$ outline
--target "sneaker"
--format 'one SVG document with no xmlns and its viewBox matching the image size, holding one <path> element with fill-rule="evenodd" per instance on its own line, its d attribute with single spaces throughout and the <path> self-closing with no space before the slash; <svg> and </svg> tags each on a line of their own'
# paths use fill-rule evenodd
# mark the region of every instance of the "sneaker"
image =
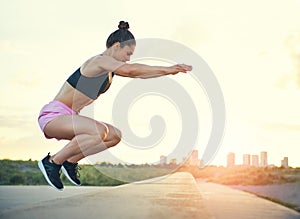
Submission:
<svg viewBox="0 0 300 219">
<path fill-rule="evenodd" d="M 52 163 L 49 161 L 50 157 L 50 153 L 48 153 L 48 154 L 45 158 L 38 162 L 38 166 L 43 174 L 48 183 L 53 187 L 61 191 L 62 189 L 63 191 L 63 185 L 60 178 L 60 170 L 62 165 L 57 165 L 59 164 Z"/>
<path fill-rule="evenodd" d="M 66 176 L 69 180 L 69 181 L 75 185 L 79 186 L 81 183 L 79 179 L 77 178 L 80 176 L 78 170 L 81 168 L 78 165 L 78 163 L 73 163 L 66 161 L 62 164 L 62 171 Z"/>
</svg>

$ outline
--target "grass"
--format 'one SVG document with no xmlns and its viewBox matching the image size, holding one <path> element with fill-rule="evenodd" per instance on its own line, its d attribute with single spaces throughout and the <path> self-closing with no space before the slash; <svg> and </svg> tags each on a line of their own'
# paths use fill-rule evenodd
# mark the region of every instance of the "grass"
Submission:
<svg viewBox="0 0 300 219">
<path fill-rule="evenodd" d="M 270 201 L 284 206 L 291 209 L 296 211 L 299 212 L 300 212 L 300 207 L 295 204 L 282 201 L 278 199 L 270 197 L 265 196 L 252 192 L 246 190 L 242 190 L 242 191 L 252 194 L 256 196 Z"/>
</svg>

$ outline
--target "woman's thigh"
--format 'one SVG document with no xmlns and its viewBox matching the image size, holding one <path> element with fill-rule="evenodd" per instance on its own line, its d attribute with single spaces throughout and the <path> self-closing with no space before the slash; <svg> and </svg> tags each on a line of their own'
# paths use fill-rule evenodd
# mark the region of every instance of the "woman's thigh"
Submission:
<svg viewBox="0 0 300 219">
<path fill-rule="evenodd" d="M 81 134 L 98 135 L 103 138 L 107 136 L 109 130 L 106 124 L 97 121 L 87 117 L 79 115 L 60 115 L 46 125 L 44 129 L 44 133 L 49 136 L 54 138 L 71 140 L 73 138 L 77 135 Z"/>
</svg>

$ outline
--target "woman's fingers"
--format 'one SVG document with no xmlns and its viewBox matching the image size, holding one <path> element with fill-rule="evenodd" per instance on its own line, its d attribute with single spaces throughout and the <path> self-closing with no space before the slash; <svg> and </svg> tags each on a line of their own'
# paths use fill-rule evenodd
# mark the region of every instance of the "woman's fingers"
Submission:
<svg viewBox="0 0 300 219">
<path fill-rule="evenodd" d="M 176 65 L 169 67 L 170 71 L 170 74 L 176 74 L 180 72 L 187 73 L 187 72 L 192 70 L 192 66 L 184 64 L 176 64 Z"/>
<path fill-rule="evenodd" d="M 181 64 L 182 67 L 187 71 L 191 71 L 192 70 L 192 66 L 191 65 Z"/>
<path fill-rule="evenodd" d="M 187 71 L 191 71 L 192 70 L 192 66 L 184 64 L 178 64 L 177 66 L 180 72 L 182 72 L 186 73 Z"/>
</svg>

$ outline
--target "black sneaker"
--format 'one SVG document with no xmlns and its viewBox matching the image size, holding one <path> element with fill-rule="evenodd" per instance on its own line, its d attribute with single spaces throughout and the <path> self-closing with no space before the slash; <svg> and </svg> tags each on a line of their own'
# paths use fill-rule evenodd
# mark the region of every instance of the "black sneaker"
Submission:
<svg viewBox="0 0 300 219">
<path fill-rule="evenodd" d="M 78 173 L 79 168 L 78 163 L 73 163 L 66 161 L 62 164 L 62 172 L 66 175 L 70 182 L 71 182 L 75 185 L 79 186 L 81 183 L 79 179 L 76 177 L 79 177 L 79 171 Z"/>
<path fill-rule="evenodd" d="M 59 190 L 63 190 L 63 185 L 60 178 L 60 170 L 62 165 L 57 165 L 59 164 L 52 163 L 49 161 L 50 157 L 50 153 L 48 153 L 48 154 L 45 158 L 38 162 L 38 166 L 43 174 L 48 183 L 53 187 Z"/>
</svg>

